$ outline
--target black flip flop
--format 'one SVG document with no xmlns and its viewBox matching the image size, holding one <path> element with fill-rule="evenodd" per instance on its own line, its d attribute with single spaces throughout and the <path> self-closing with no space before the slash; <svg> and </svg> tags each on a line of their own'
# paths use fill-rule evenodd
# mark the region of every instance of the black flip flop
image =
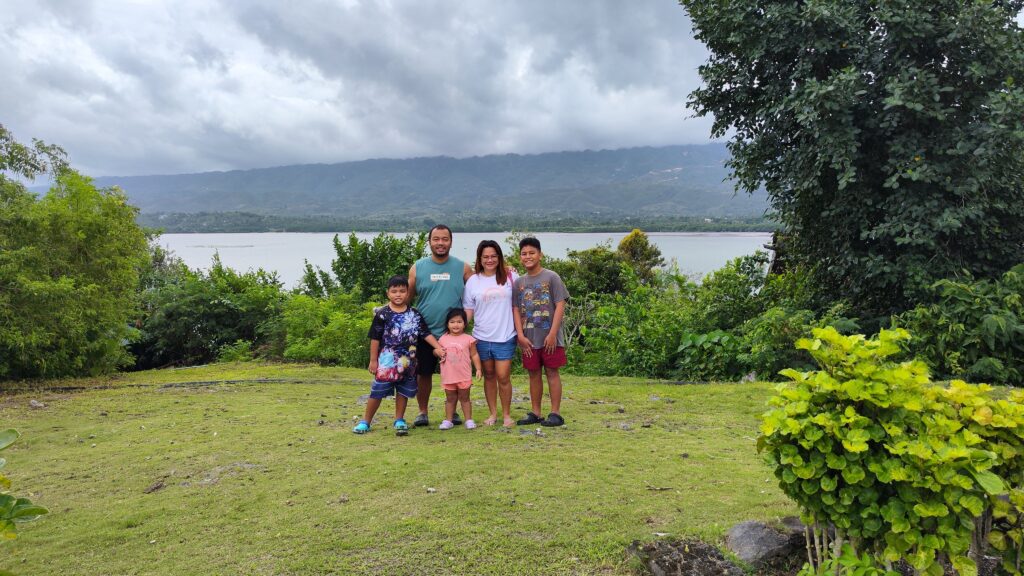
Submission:
<svg viewBox="0 0 1024 576">
<path fill-rule="evenodd" d="M 531 425 L 540 423 L 544 422 L 542 418 L 532 412 L 527 412 L 527 414 L 516 422 L 517 425 Z"/>
<path fill-rule="evenodd" d="M 546 427 L 554 427 L 563 426 L 565 423 L 564 419 L 557 413 L 549 413 L 546 419 L 539 423 Z"/>
</svg>

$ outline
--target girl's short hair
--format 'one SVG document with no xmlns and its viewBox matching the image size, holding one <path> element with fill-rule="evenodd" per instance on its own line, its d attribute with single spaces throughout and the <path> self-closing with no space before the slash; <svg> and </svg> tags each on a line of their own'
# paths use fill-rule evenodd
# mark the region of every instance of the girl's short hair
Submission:
<svg viewBox="0 0 1024 576">
<path fill-rule="evenodd" d="M 496 252 L 498 259 L 498 267 L 496 271 L 496 281 L 498 285 L 505 285 L 509 275 L 506 267 L 502 250 L 499 244 L 493 240 L 484 240 L 479 243 L 476 253 L 476 259 L 474 269 L 477 274 L 483 272 L 482 258 L 484 249 L 489 248 L 493 248 Z"/>
<path fill-rule="evenodd" d="M 464 324 L 468 324 L 468 317 L 464 309 L 460 307 L 454 307 L 449 309 L 446 315 L 445 322 L 445 328 L 447 332 L 447 325 L 450 320 L 455 317 L 459 317 L 463 320 Z"/>
</svg>

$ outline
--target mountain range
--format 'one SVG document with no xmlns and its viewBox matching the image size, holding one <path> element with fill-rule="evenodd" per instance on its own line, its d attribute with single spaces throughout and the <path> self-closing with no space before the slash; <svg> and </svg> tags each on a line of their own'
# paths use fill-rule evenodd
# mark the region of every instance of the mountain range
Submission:
<svg viewBox="0 0 1024 576">
<path fill-rule="evenodd" d="M 762 215 L 767 207 L 765 193 L 736 194 L 727 178 L 728 151 L 723 144 L 709 144 L 532 154 L 491 155 L 466 158 L 430 157 L 407 159 L 377 159 L 331 164 L 312 164 L 206 173 L 95 178 L 97 186 L 120 186 L 143 214 L 166 213 L 231 212 L 273 216 L 417 219 L 480 215 L 515 214 L 520 216 L 613 218 L 619 216 L 652 217 L 754 217 Z"/>
</svg>

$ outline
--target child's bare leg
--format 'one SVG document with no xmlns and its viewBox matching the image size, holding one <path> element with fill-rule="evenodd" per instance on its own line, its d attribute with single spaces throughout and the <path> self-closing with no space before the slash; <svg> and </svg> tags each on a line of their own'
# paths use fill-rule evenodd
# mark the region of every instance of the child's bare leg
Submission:
<svg viewBox="0 0 1024 576">
<path fill-rule="evenodd" d="M 457 392 L 459 402 L 463 410 L 464 419 L 468 421 L 472 419 L 472 406 L 470 398 L 470 388 L 460 389 Z"/>
<path fill-rule="evenodd" d="M 484 376 L 484 393 L 489 412 L 489 416 L 484 425 L 493 425 L 497 419 L 497 398 L 500 376 L 496 370 L 496 360 L 483 360 L 482 365 Z"/>
<path fill-rule="evenodd" d="M 542 414 L 541 409 L 543 394 L 543 383 L 541 370 L 529 371 L 529 387 L 532 412 L 539 417 Z"/>
<path fill-rule="evenodd" d="M 401 394 L 396 394 L 395 409 L 395 420 L 404 420 L 404 415 L 406 411 L 408 402 L 408 398 L 407 398 Z"/>
<path fill-rule="evenodd" d="M 515 422 L 511 415 L 511 401 L 512 397 L 511 374 L 511 360 L 506 361 L 495 361 L 495 368 L 497 383 L 497 391 L 500 398 L 503 421 L 503 425 L 506 427 L 514 426 Z"/>
<path fill-rule="evenodd" d="M 562 394 L 562 385 L 560 379 L 559 368 L 545 368 L 551 405 L 551 413 L 560 414 L 560 405 Z"/>
<path fill-rule="evenodd" d="M 369 398 L 367 401 L 365 410 L 363 420 L 368 424 L 372 423 L 372 419 L 379 408 L 382 401 L 381 399 Z"/>
<path fill-rule="evenodd" d="M 446 397 L 445 408 L 445 420 L 451 421 L 455 412 L 458 398 L 458 390 L 445 390 Z"/>
</svg>

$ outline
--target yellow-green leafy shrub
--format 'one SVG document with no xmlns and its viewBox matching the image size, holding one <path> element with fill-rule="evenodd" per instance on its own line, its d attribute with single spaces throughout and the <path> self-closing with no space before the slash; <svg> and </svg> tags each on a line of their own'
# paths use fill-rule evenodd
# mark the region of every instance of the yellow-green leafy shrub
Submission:
<svg viewBox="0 0 1024 576">
<path fill-rule="evenodd" d="M 809 352 L 822 369 L 808 372 L 782 371 L 792 381 L 779 386 L 763 419 L 759 448 L 766 453 L 784 492 L 796 501 L 814 527 L 808 534 L 813 568 L 822 569 L 829 558 L 838 558 L 845 543 L 885 564 L 904 558 L 920 573 L 942 574 L 941 558 L 947 558 L 962 575 L 976 573 L 971 554 L 977 519 L 983 517 L 1020 479 L 1018 458 L 1024 453 L 1024 418 L 1013 399 L 995 399 L 992 388 L 955 381 L 946 389 L 931 382 L 926 364 L 917 360 L 893 362 L 911 336 L 904 329 L 883 330 L 872 340 L 861 335 L 843 336 L 831 327 L 812 331 L 815 338 L 798 340 L 797 347 Z"/>
</svg>

